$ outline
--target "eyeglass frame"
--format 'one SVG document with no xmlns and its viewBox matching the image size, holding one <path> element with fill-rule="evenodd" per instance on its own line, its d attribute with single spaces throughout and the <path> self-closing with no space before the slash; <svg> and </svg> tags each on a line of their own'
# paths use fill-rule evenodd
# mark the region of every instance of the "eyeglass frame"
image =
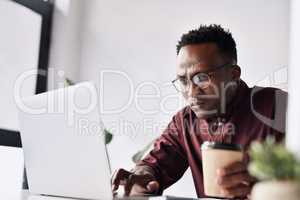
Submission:
<svg viewBox="0 0 300 200">
<path fill-rule="evenodd" d="M 211 73 L 213 73 L 219 70 L 228 66 L 228 67 L 230 66 L 231 67 L 236 66 L 236 65 L 229 62 L 224 64 L 205 71 L 199 72 L 193 75 L 189 80 L 190 81 L 194 84 L 197 85 L 197 84 L 193 82 L 193 79 L 196 75 L 201 74 L 205 74 L 207 75 L 209 79 L 209 83 L 207 87 L 201 89 L 207 89 L 211 82 L 211 75 L 212 77 Z M 172 84 L 177 91 L 183 93 L 187 91 L 182 91 L 178 90 L 175 84 L 175 82 L 179 80 L 180 79 L 179 77 L 171 81 L 172 83 Z M 191 85 L 189 84 L 187 87 L 188 87 Z M 198 87 L 200 87 L 199 85 Z"/>
</svg>

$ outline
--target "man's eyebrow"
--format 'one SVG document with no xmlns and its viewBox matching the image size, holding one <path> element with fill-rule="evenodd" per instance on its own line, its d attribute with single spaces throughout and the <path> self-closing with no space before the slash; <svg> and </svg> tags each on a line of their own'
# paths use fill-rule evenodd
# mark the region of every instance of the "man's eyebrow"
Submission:
<svg viewBox="0 0 300 200">
<path fill-rule="evenodd" d="M 177 75 L 177 78 L 181 79 L 185 79 L 186 77 L 186 75 Z"/>
<path fill-rule="evenodd" d="M 190 75 L 189 77 L 191 78 L 197 74 L 202 73 L 206 73 L 206 72 L 202 70 L 197 70 L 199 71 L 196 71 L 191 74 Z M 177 75 L 177 76 L 180 80 L 180 78 L 183 79 L 189 78 L 187 76 L 183 75 Z"/>
<path fill-rule="evenodd" d="M 200 71 L 196 71 L 191 74 L 190 75 L 189 77 L 186 75 L 177 75 L 177 78 L 180 79 L 189 79 L 187 78 L 192 77 L 197 74 L 199 73 L 203 73 L 203 71 L 199 70 Z"/>
</svg>

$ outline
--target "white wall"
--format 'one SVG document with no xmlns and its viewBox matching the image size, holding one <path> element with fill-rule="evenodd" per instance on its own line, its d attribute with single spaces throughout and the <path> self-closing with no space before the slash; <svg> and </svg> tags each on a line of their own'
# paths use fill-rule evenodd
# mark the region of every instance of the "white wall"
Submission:
<svg viewBox="0 0 300 200">
<path fill-rule="evenodd" d="M 37 70 L 40 37 L 41 21 L 41 17 L 37 14 L 26 8 L 8 0 L 0 0 L 0 14 L 1 12 L 0 23 L 1 30 L 0 37 L 0 91 L 1 95 L 0 102 L 0 128 L 12 130 L 19 130 L 17 111 L 14 99 L 14 88 L 16 79 L 24 72 L 32 69 Z M 8 147 L 0 146 L 0 199 L 17 200 L 21 197 L 21 193 L 24 166 L 23 155 L 23 150 L 19 148 Z M 24 81 L 20 90 L 21 96 L 33 95 L 35 91 L 36 78 L 33 76 Z"/>
<path fill-rule="evenodd" d="M 137 88 L 146 81 L 152 81 L 158 88 L 149 84 L 141 89 L 138 93 L 157 95 L 157 97 L 150 99 L 139 99 L 138 103 L 145 109 L 151 109 L 157 112 L 153 114 L 142 113 L 133 100 L 126 110 L 116 114 L 103 114 L 103 119 L 108 128 L 112 129 L 116 136 L 108 148 L 111 155 L 113 168 L 122 167 L 130 168 L 132 164 L 129 157 L 153 138 L 157 137 L 178 108 L 178 99 L 174 98 L 167 101 L 167 108 L 172 112 L 164 112 L 160 104 L 166 95 L 171 94 L 177 95 L 170 85 L 164 85 L 172 80 L 175 76 L 175 46 L 181 34 L 192 28 L 196 28 L 200 23 L 214 23 L 221 24 L 232 31 L 233 35 L 237 42 L 239 64 L 242 68 L 242 78 L 250 84 L 259 83 L 266 85 L 278 85 L 286 88 L 287 77 L 289 24 L 289 0 L 253 0 L 249 1 L 217 0 L 207 1 L 201 0 L 185 1 L 173 0 L 159 1 L 133 0 L 129 1 L 103 0 L 90 0 L 85 6 L 82 39 L 82 49 L 80 73 L 80 80 L 94 80 L 99 83 L 100 72 L 105 69 L 118 70 L 126 73 L 133 84 L 133 91 L 125 77 L 115 74 L 104 76 L 104 100 L 103 104 L 105 109 L 112 109 L 127 104 L 131 93 L 137 92 Z M 195 196 L 194 187 L 190 175 L 169 189 L 167 193 L 176 195 Z M 120 119 L 125 120 L 132 125 L 131 129 L 120 129 Z M 150 120 L 149 124 L 142 123 L 144 119 Z"/>
<path fill-rule="evenodd" d="M 2 0 L 0 3 L 0 14 L 1 12 L 0 23 L 1 30 L 0 39 L 0 72 L 1 76 L 0 83 L 0 91 L 2 96 L 0 99 L 0 108 L 1 112 L 0 117 L 0 127 L 15 130 L 19 129 L 17 117 L 17 111 L 14 99 L 14 88 L 16 79 L 24 72 L 28 70 L 37 69 L 41 26 L 41 17 L 37 14 L 26 8 L 8 0 Z M 29 77 L 23 84 L 21 90 L 21 95 L 33 95 L 35 92 L 35 86 L 36 82 L 35 77 Z"/>
<path fill-rule="evenodd" d="M 289 108 L 288 117 L 288 127 L 287 138 L 286 143 L 287 141 L 287 147 L 291 149 L 297 156 L 300 160 L 300 147 L 299 143 L 300 139 L 300 132 L 299 134 L 300 126 L 299 122 L 300 110 L 300 103 L 299 105 L 300 100 L 299 79 L 300 70 L 299 66 L 300 66 L 299 54 L 300 50 L 300 25 L 299 21 L 300 17 L 300 1 L 294 0 L 291 3 L 291 29 L 290 52 L 289 75 L 289 99 L 288 110 Z"/>
<path fill-rule="evenodd" d="M 53 13 L 53 21 L 52 28 L 51 43 L 49 63 L 49 67 L 48 88 L 49 90 L 58 88 L 62 86 L 66 77 L 76 82 L 79 78 L 79 72 L 81 56 L 81 45 L 82 11 L 82 7 L 85 1 L 77 0 L 56 0 Z M 63 74 L 59 72 L 65 72 Z"/>
</svg>

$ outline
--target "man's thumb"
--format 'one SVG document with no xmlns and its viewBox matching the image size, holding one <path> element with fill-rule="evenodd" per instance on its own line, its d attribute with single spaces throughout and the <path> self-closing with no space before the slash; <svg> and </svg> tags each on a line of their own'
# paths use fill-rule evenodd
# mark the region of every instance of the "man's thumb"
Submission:
<svg viewBox="0 0 300 200">
<path fill-rule="evenodd" d="M 147 184 L 147 188 L 148 192 L 153 193 L 154 193 L 158 192 L 159 188 L 159 183 L 156 181 L 151 181 Z"/>
</svg>

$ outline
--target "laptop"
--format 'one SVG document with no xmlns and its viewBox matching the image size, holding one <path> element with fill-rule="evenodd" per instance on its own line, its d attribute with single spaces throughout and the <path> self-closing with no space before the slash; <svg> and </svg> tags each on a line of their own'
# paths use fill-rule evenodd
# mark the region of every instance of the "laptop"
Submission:
<svg viewBox="0 0 300 200">
<path fill-rule="evenodd" d="M 110 182 L 111 172 L 103 134 L 104 128 L 99 116 L 97 91 L 95 85 L 90 82 L 85 82 L 69 87 L 55 90 L 25 98 L 17 105 L 19 114 L 20 131 L 24 154 L 24 158 L 28 181 L 29 190 L 30 194 L 87 199 L 110 199 L 113 197 Z"/>
<path fill-rule="evenodd" d="M 17 104 L 18 109 L 20 128 L 20 132 L 23 149 L 29 189 L 29 196 L 24 198 L 27 200 L 47 200 L 88 199 L 92 200 L 109 199 L 114 199 L 111 188 L 111 169 L 104 138 L 104 127 L 99 114 L 99 97 L 95 85 L 90 82 L 84 82 L 76 85 L 51 91 L 25 98 Z M 147 197 L 132 197 L 114 198 L 117 199 L 133 199 L 140 200 L 151 199 L 155 200 L 192 199 L 194 198 L 188 198 L 165 196 L 149 196 Z"/>
</svg>

